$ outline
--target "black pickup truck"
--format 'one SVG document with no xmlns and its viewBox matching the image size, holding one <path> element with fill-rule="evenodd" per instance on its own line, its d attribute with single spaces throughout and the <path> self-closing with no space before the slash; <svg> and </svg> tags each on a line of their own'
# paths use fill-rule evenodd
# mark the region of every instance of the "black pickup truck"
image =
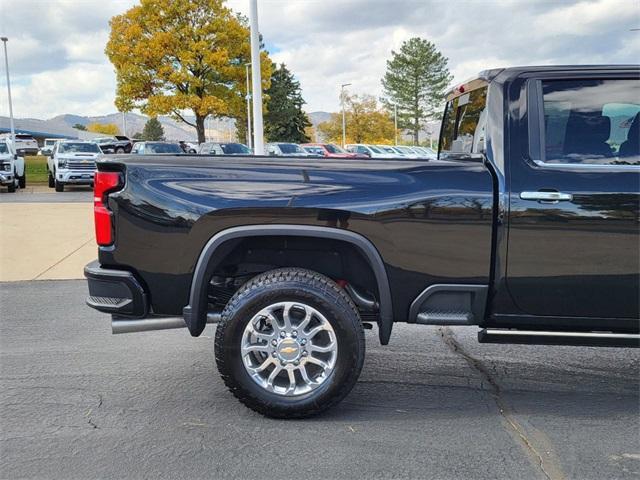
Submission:
<svg viewBox="0 0 640 480">
<path fill-rule="evenodd" d="M 344 398 L 356 382 L 363 364 L 365 346 L 363 329 L 376 327 L 381 344 L 388 344 L 394 323 L 477 326 L 480 342 L 624 346 L 638 346 L 640 290 L 639 223 L 640 195 L 640 67 L 634 66 L 512 68 L 485 72 L 448 93 L 437 160 L 377 159 L 320 159 L 281 157 L 129 156 L 100 160 L 95 178 L 95 218 L 99 259 L 84 269 L 89 285 L 89 306 L 112 315 L 113 333 L 187 327 L 192 336 L 200 335 L 208 323 L 216 323 L 215 352 L 218 369 L 231 392 L 251 409 L 273 417 L 299 417 L 318 413 Z"/>
</svg>

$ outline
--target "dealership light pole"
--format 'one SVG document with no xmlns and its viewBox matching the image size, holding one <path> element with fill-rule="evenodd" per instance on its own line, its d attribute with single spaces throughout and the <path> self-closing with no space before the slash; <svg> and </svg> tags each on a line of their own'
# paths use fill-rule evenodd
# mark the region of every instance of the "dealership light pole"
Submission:
<svg viewBox="0 0 640 480">
<path fill-rule="evenodd" d="M 398 104 L 394 103 L 394 131 L 395 143 L 396 147 L 398 145 L 397 124 L 397 105 Z"/>
<path fill-rule="evenodd" d="M 246 92 L 247 114 L 247 145 L 251 150 L 252 146 L 252 140 L 251 135 L 252 137 L 251 118 L 251 105 L 250 82 L 250 75 L 249 68 L 251 65 L 250 61 L 249 63 L 245 63 L 246 71 Z"/>
<path fill-rule="evenodd" d="M 341 92 L 340 96 L 342 111 L 342 146 L 344 149 L 346 142 L 346 123 L 345 106 L 344 102 L 345 98 L 344 88 L 351 85 L 351 83 L 341 84 Z"/>
<path fill-rule="evenodd" d="M 258 15 L 257 0 L 250 0 L 250 38 L 252 67 L 251 71 L 252 75 L 252 89 L 254 132 L 254 155 L 264 155 L 262 103 L 261 70 L 258 22 Z"/>
<path fill-rule="evenodd" d="M 13 112 L 12 107 L 12 103 L 10 82 L 9 67 L 7 49 L 7 45 L 8 37 L 0 37 L 0 39 L 3 43 L 4 47 L 5 65 L 6 73 L 8 96 L 8 100 L 10 119 L 10 123 L 11 137 L 12 145 L 15 151 L 16 147 L 15 140 L 15 130 Z"/>
</svg>

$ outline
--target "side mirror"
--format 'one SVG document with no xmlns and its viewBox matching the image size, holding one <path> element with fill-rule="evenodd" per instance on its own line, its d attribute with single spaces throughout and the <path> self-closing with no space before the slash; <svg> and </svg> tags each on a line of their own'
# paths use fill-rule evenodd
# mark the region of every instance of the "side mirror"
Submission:
<svg viewBox="0 0 640 480">
<path fill-rule="evenodd" d="M 370 158 L 371 157 L 371 153 L 369 152 L 363 152 L 364 154 L 365 155 Z"/>
</svg>

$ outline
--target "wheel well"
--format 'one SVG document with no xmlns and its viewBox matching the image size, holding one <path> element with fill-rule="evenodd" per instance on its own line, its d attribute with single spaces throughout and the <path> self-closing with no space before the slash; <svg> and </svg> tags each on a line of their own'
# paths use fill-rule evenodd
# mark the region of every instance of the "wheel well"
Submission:
<svg viewBox="0 0 640 480">
<path fill-rule="evenodd" d="M 210 259 L 214 264 L 207 279 L 209 303 L 218 308 L 225 305 L 238 288 L 255 276 L 275 268 L 298 267 L 320 273 L 336 281 L 345 282 L 360 292 L 376 300 L 380 299 L 374 271 L 358 247 L 346 241 L 322 238 L 298 236 L 256 236 L 230 240 L 220 246 L 221 255 Z"/>
<path fill-rule="evenodd" d="M 383 346 L 388 343 L 393 323 L 393 309 L 391 291 L 385 265 L 374 245 L 365 237 L 355 232 L 334 228 L 305 225 L 270 224 L 232 227 L 217 233 L 205 245 L 195 266 L 188 306 L 183 307 L 183 316 L 192 336 L 199 336 L 206 326 L 207 314 L 211 309 L 211 302 L 223 303 L 224 299 L 209 298 L 211 293 L 209 287 L 213 284 L 228 288 L 227 295 L 231 294 L 252 276 L 274 268 L 290 266 L 309 269 L 326 275 L 336 280 L 344 280 L 345 290 L 354 289 L 349 292 L 355 304 L 369 312 L 374 312 L 379 328 L 378 335 Z"/>
</svg>

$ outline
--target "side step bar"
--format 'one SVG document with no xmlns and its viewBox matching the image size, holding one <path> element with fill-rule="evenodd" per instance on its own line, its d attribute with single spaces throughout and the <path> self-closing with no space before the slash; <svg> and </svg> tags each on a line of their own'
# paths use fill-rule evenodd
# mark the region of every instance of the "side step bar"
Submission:
<svg viewBox="0 0 640 480">
<path fill-rule="evenodd" d="M 598 347 L 613 347 L 640 348 L 640 334 L 592 333 L 594 332 L 563 332 L 541 331 L 509 330 L 505 329 L 483 329 L 478 332 L 478 343 L 520 344 L 541 345 L 591 346 Z"/>
<path fill-rule="evenodd" d="M 183 317 L 154 317 L 142 319 L 131 319 L 114 317 L 112 320 L 112 334 L 117 334 L 139 332 L 160 330 L 182 328 L 187 328 Z M 217 312 L 211 312 L 207 314 L 207 323 L 217 323 L 220 321 L 221 313 Z"/>
</svg>

